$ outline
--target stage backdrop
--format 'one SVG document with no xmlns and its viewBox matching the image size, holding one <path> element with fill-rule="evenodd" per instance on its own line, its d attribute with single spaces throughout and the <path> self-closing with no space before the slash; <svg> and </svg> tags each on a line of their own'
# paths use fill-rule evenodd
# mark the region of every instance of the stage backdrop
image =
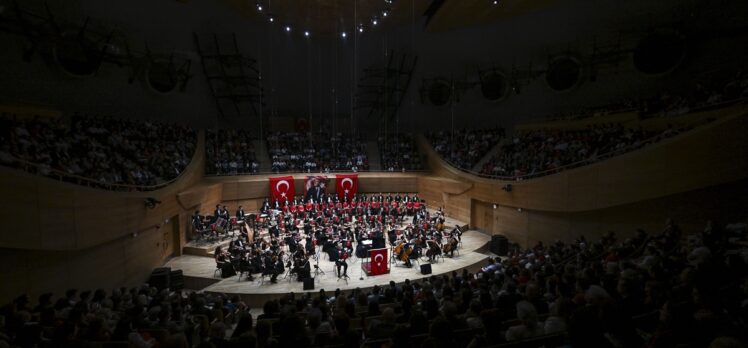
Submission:
<svg viewBox="0 0 748 348">
<path fill-rule="evenodd" d="M 349 202 L 353 196 L 357 193 L 358 185 L 358 174 L 336 174 L 336 191 L 340 200 L 343 200 L 343 197 L 348 197 Z"/>
<path fill-rule="evenodd" d="M 293 176 L 285 176 L 281 177 L 270 177 L 269 181 L 271 196 L 272 201 L 277 201 L 284 202 L 287 198 L 290 202 L 294 199 L 295 193 L 295 189 L 294 180 Z"/>
<path fill-rule="evenodd" d="M 305 182 L 305 192 L 304 201 L 307 202 L 312 199 L 316 202 L 320 202 L 321 196 L 326 193 L 327 188 L 329 180 L 327 176 L 307 176 Z"/>
</svg>

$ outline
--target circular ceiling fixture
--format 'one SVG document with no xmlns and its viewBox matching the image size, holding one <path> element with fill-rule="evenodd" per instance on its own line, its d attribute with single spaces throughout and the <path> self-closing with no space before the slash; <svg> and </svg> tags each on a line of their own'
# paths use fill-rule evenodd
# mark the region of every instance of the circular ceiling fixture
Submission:
<svg viewBox="0 0 748 348">
<path fill-rule="evenodd" d="M 504 73 L 497 71 L 490 71 L 481 75 L 481 90 L 483 97 L 491 101 L 498 101 L 504 99 L 508 93 L 508 79 Z"/>
<path fill-rule="evenodd" d="M 150 63 L 145 74 L 146 82 L 150 88 L 157 92 L 165 94 L 173 91 L 178 86 L 178 77 L 173 65 L 169 60 L 163 59 L 157 59 Z"/>
<path fill-rule="evenodd" d="M 546 73 L 546 81 L 551 89 L 558 91 L 566 91 L 575 87 L 580 81 L 582 66 L 576 58 L 569 56 L 559 56 L 552 60 Z"/>
<path fill-rule="evenodd" d="M 56 41 L 52 49 L 53 60 L 66 72 L 74 76 L 81 77 L 85 77 L 93 75 L 97 72 L 101 64 L 101 57 L 102 53 L 95 49 L 96 45 L 86 38 L 78 34 L 77 30 L 65 31 L 61 36 L 60 40 Z"/>
<path fill-rule="evenodd" d="M 450 83 L 445 79 L 441 78 L 433 81 L 428 90 L 428 97 L 430 102 L 435 106 L 442 106 L 446 104 L 450 101 L 452 94 L 452 87 Z"/>
</svg>

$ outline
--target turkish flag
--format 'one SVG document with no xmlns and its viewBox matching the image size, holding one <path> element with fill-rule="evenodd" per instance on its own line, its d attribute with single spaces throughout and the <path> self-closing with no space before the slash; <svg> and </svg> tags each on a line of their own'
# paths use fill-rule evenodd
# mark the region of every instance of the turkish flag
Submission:
<svg viewBox="0 0 748 348">
<path fill-rule="evenodd" d="M 269 180 L 271 199 L 274 201 L 278 201 L 283 202 L 287 199 L 290 201 L 294 199 L 295 193 L 294 178 L 291 176 L 284 176 L 282 177 L 270 177 Z"/>
<path fill-rule="evenodd" d="M 342 200 L 345 195 L 348 199 L 350 202 L 352 198 L 357 192 L 358 186 L 358 174 L 336 174 L 336 191 L 340 200 Z"/>
<path fill-rule="evenodd" d="M 370 250 L 370 265 L 371 275 L 376 275 L 388 273 L 388 262 L 387 253 L 388 249 L 384 248 L 380 249 L 374 249 Z"/>
</svg>

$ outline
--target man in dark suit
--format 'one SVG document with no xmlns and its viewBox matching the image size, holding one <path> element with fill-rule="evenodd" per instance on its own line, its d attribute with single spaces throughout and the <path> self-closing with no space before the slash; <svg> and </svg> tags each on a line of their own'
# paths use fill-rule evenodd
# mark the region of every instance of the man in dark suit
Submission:
<svg viewBox="0 0 748 348">
<path fill-rule="evenodd" d="M 237 222 L 238 221 L 244 221 L 246 216 L 246 214 L 242 206 L 240 205 L 237 210 L 236 213 Z"/>
<path fill-rule="evenodd" d="M 323 195 L 323 188 L 324 188 L 323 184 L 318 181 L 317 179 L 313 179 L 313 185 L 310 187 L 305 196 L 305 201 L 309 201 L 311 199 L 315 202 L 320 202 L 321 199 Z"/>
</svg>

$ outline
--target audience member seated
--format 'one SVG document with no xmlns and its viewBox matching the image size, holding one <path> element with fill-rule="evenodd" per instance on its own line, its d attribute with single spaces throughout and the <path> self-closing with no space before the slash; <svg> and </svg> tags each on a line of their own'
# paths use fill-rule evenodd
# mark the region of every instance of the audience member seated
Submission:
<svg viewBox="0 0 748 348">
<path fill-rule="evenodd" d="M 208 130 L 206 133 L 206 174 L 221 175 L 256 174 L 259 168 L 253 144 L 254 139 L 250 132 L 245 130 Z"/>
<path fill-rule="evenodd" d="M 195 150 L 196 132 L 186 127 L 146 121 L 138 121 L 76 115 L 69 120 L 57 119 L 46 120 L 38 119 L 20 119 L 2 118 L 0 161 L 3 165 L 17 167 L 42 175 L 74 182 L 84 183 L 110 189 L 119 189 L 108 185 L 151 186 L 171 180 L 179 176 L 191 160 Z M 123 187 L 127 190 L 137 187 Z"/>
<path fill-rule="evenodd" d="M 481 158 L 482 158 L 504 137 L 505 133 L 504 128 L 494 128 L 496 129 L 478 130 L 459 130 L 451 132 L 447 131 L 432 132 L 426 134 L 427 137 L 435 151 L 446 161 L 457 168 L 471 171 Z"/>
<path fill-rule="evenodd" d="M 421 157 L 417 150 L 413 136 L 410 134 L 398 133 L 378 137 L 378 147 L 380 154 L 382 169 L 390 172 L 401 171 L 422 170 Z"/>
</svg>

